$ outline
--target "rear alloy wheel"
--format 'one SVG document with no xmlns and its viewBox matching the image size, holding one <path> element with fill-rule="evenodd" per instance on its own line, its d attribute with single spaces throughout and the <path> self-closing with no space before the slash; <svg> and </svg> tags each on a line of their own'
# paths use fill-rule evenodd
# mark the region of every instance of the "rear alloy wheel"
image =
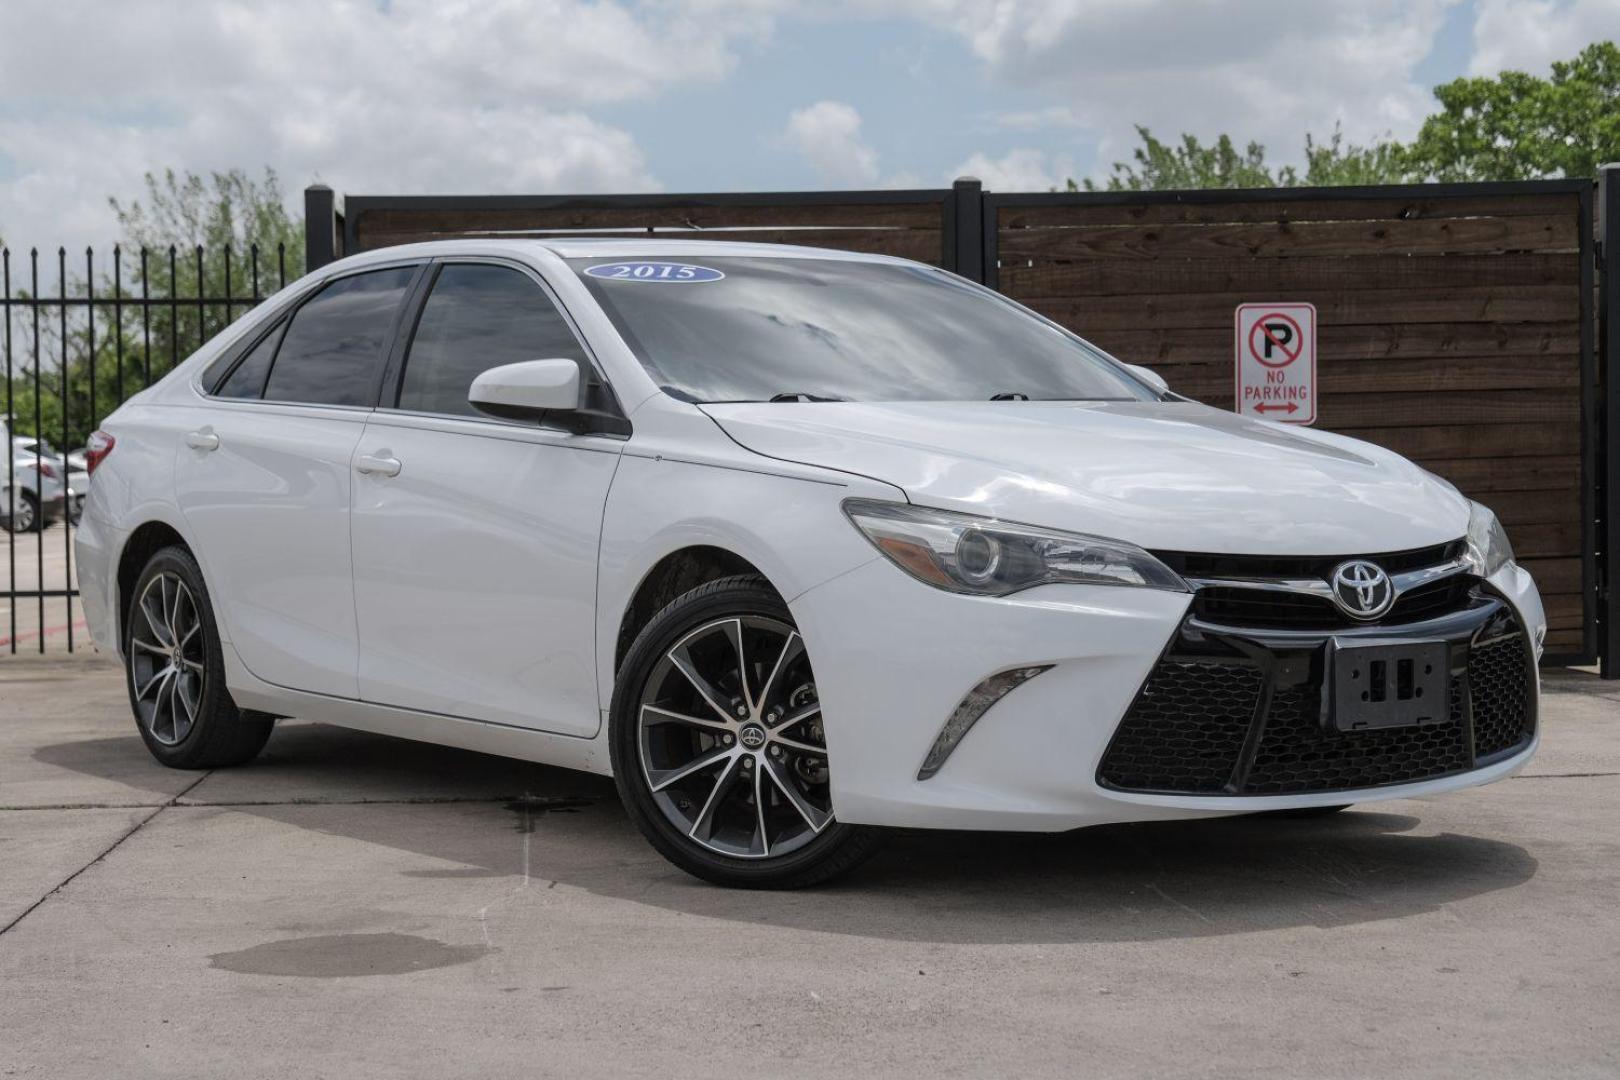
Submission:
<svg viewBox="0 0 1620 1080">
<path fill-rule="evenodd" d="M 139 733 L 156 760 L 175 768 L 210 768 L 242 763 L 256 756 L 272 732 L 273 718 L 237 709 L 225 686 L 223 656 L 217 630 L 200 570 L 188 550 L 174 545 L 154 554 L 137 580 L 128 612 L 125 642 L 127 686 Z"/>
<path fill-rule="evenodd" d="M 723 885 L 788 888 L 815 883 L 851 868 L 873 849 L 872 833 L 836 822 L 831 804 L 829 762 L 816 683 L 805 644 L 779 597 L 759 578 L 737 576 L 702 586 L 675 600 L 654 618 L 629 651 L 614 698 L 612 742 L 615 772 L 623 798 L 645 834 L 663 854 L 688 872 Z"/>
</svg>

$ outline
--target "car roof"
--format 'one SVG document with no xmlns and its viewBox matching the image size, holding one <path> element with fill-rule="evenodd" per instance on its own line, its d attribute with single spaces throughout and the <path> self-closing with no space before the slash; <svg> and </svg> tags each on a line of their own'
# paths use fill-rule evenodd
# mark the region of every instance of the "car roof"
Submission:
<svg viewBox="0 0 1620 1080">
<path fill-rule="evenodd" d="M 342 261 L 347 265 L 410 256 L 432 257 L 437 256 L 545 251 L 563 258 L 632 257 L 742 257 L 828 260 L 918 265 L 910 260 L 883 255 L 826 248 L 715 239 L 720 230 L 708 230 L 699 238 L 662 237 L 650 238 L 643 234 L 601 237 L 473 237 L 432 241 L 375 249 Z"/>
</svg>

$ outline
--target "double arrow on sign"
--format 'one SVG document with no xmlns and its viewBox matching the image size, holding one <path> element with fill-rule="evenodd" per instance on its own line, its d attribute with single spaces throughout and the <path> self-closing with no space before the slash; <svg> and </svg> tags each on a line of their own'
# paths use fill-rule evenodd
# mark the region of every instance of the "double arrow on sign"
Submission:
<svg viewBox="0 0 1620 1080">
<path fill-rule="evenodd" d="M 1269 412 L 1278 412 L 1285 411 L 1290 414 L 1296 412 L 1298 408 L 1297 403 L 1291 401 L 1285 404 L 1272 404 L 1264 403 L 1253 406 L 1254 410 L 1262 413 Z"/>
</svg>

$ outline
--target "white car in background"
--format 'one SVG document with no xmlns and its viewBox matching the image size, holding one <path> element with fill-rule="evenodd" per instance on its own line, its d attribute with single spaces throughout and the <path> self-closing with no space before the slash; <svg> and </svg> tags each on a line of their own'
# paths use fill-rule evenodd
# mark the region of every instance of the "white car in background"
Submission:
<svg viewBox="0 0 1620 1080">
<path fill-rule="evenodd" d="M 73 502 L 64 488 L 61 464 L 48 455 L 42 458 L 26 449 L 32 440 L 19 437 L 14 439 L 10 472 L 6 474 L 4 460 L 0 458 L 0 478 L 8 478 L 0 486 L 0 524 L 13 533 L 22 533 L 42 530 L 68 514 L 78 517 Z"/>
<path fill-rule="evenodd" d="M 65 513 L 69 521 L 76 524 L 82 513 L 83 503 L 88 491 L 89 475 L 84 463 L 82 453 L 62 455 L 47 441 L 29 436 L 14 436 L 12 440 L 18 455 L 29 459 L 42 458 L 46 464 L 45 469 L 58 484 L 66 483 Z"/>
<path fill-rule="evenodd" d="M 1395 454 L 1345 437 L 1242 418 L 1174 397 L 1152 373 L 1123 364 L 1008 299 L 934 268 L 897 259 L 768 245 L 628 239 L 442 242 L 373 252 L 336 262 L 275 296 L 108 418 L 87 449 L 94 482 L 77 542 L 84 609 L 99 645 L 123 656 L 138 731 L 158 761 L 188 769 L 252 759 L 285 715 L 612 774 L 639 829 L 673 863 L 710 881 L 785 887 L 824 880 L 863 859 L 886 826 L 1052 831 L 1101 823 L 1279 811 L 1310 813 L 1479 785 L 1518 770 L 1534 753 L 1543 606 L 1491 512 Z"/>
</svg>

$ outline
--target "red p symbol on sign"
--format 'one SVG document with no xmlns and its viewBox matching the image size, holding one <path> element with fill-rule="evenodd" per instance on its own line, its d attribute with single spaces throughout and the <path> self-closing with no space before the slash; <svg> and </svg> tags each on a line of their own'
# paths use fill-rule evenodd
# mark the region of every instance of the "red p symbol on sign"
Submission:
<svg viewBox="0 0 1620 1080">
<path fill-rule="evenodd" d="M 1250 329 L 1249 348 L 1255 360 L 1268 368 L 1279 368 L 1287 366 L 1300 357 L 1304 346 L 1304 335 L 1298 322 L 1288 314 L 1279 311 L 1266 313 L 1254 322 Z"/>
</svg>

